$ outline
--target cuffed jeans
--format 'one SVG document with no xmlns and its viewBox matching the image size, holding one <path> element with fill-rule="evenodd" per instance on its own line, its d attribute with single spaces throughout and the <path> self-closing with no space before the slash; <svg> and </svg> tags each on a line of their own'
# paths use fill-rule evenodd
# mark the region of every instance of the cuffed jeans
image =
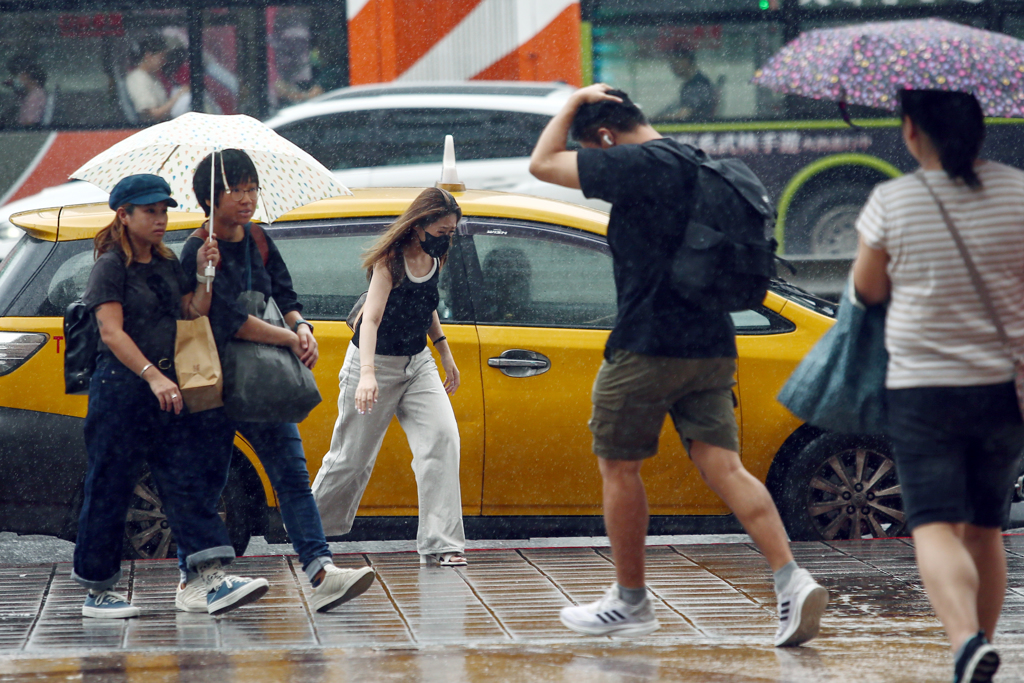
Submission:
<svg viewBox="0 0 1024 683">
<path fill-rule="evenodd" d="M 219 462 L 214 438 L 207 439 L 204 430 L 196 428 L 196 415 L 175 416 L 161 410 L 146 381 L 138 377 L 111 355 L 102 354 L 91 380 L 87 415 L 84 426 L 88 461 L 83 500 L 74 555 L 73 578 L 88 589 L 107 590 L 120 580 L 126 517 L 135 485 L 140 475 L 143 462 L 148 462 L 168 521 L 178 541 L 206 559 L 232 560 L 234 554 L 227 531 L 214 506 L 207 505 L 205 494 L 210 485 L 205 477 L 226 467 L 226 463 Z"/>
<path fill-rule="evenodd" d="M 407 436 L 413 456 L 412 465 L 418 488 L 419 519 L 417 548 L 420 555 L 463 551 L 465 547 L 459 476 L 460 446 L 458 427 L 452 407 L 429 349 L 412 356 L 375 355 L 379 399 L 372 412 L 361 415 L 355 410 L 355 393 L 360 377 L 360 350 L 350 343 L 340 374 L 339 412 L 330 447 L 313 484 L 313 494 L 320 509 L 326 531 L 333 536 L 347 533 L 351 530 L 358 506 L 370 478 L 375 461 L 392 416 L 396 416 Z"/>
<path fill-rule="evenodd" d="M 232 451 L 233 436 L 236 430 L 250 443 L 264 467 L 277 496 L 286 530 L 305 572 L 312 579 L 326 564 L 332 564 L 332 555 L 326 542 L 319 512 L 310 489 L 310 481 L 303 447 L 297 425 L 289 423 L 232 422 L 223 417 L 224 428 L 216 430 L 227 435 L 222 440 L 229 458 Z M 223 482 L 218 488 L 209 490 L 206 497 L 216 505 L 224 489 Z M 184 557 L 179 551 L 179 568 L 184 571 L 195 566 L 192 562 L 184 563 Z M 226 483 L 228 468 L 225 464 L 223 477 Z"/>
</svg>

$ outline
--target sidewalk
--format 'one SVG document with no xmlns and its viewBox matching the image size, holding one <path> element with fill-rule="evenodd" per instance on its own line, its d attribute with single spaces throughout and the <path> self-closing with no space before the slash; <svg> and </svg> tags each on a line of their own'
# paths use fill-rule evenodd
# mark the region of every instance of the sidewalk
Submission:
<svg viewBox="0 0 1024 683">
<path fill-rule="evenodd" d="M 470 551 L 468 568 L 420 568 L 415 552 L 369 552 L 335 556 L 339 566 L 375 566 L 378 580 L 366 594 L 328 614 L 311 614 L 307 604 L 311 589 L 295 557 L 245 557 L 233 564 L 233 573 L 268 578 L 272 590 L 263 600 L 220 619 L 174 611 L 174 588 L 178 573 L 174 561 L 125 562 L 125 578 L 120 586 L 144 612 L 141 618 L 123 621 L 84 619 L 79 615 L 84 593 L 70 578 L 69 563 L 0 568 L 0 680 L 177 681 L 445 681 L 743 681 L 950 681 L 951 659 L 939 624 L 932 614 L 915 569 L 912 546 L 905 540 L 794 544 L 794 555 L 832 594 L 820 638 L 802 648 L 778 650 L 770 646 L 777 622 L 769 567 L 750 543 L 651 546 L 648 550 L 648 580 L 662 629 L 639 641 L 575 636 L 557 621 L 560 607 L 596 600 L 614 579 L 608 547 L 494 549 Z M 1010 587 L 997 641 L 1004 660 L 998 682 L 1024 681 L 1024 536 L 1008 536 Z"/>
</svg>

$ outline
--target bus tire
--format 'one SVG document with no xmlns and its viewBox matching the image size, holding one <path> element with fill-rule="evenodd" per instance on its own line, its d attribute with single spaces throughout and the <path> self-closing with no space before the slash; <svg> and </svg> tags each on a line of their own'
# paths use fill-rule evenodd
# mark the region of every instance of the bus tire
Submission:
<svg viewBox="0 0 1024 683">
<path fill-rule="evenodd" d="M 856 220 L 874 185 L 855 183 L 828 187 L 820 187 L 802 199 L 788 212 L 785 229 L 786 235 L 786 253 L 837 256 L 850 256 L 856 252 L 857 245 Z"/>
<path fill-rule="evenodd" d="M 840 540 L 869 537 L 875 538 L 905 535 L 906 527 L 900 490 L 888 440 L 880 437 L 856 436 L 825 433 L 804 446 L 789 465 L 777 499 L 779 510 L 791 539 L 796 541 Z"/>
</svg>

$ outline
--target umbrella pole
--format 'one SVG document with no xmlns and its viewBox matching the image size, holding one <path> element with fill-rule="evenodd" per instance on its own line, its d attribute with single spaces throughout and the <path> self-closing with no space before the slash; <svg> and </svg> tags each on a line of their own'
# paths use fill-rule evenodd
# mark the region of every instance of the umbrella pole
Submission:
<svg viewBox="0 0 1024 683">
<path fill-rule="evenodd" d="M 214 178 L 215 168 L 216 150 L 211 153 L 211 167 L 210 204 L 209 228 L 208 233 L 208 243 L 212 243 L 214 232 L 215 189 Z M 211 261 L 208 261 L 205 271 L 205 277 L 210 278 L 215 277 L 216 270 Z M 207 292 L 211 291 L 211 280 L 208 279 L 206 283 Z"/>
</svg>

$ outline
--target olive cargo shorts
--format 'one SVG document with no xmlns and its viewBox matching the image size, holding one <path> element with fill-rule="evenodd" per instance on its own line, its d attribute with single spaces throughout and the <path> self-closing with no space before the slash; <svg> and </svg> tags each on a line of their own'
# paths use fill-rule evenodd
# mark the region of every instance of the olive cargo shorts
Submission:
<svg viewBox="0 0 1024 683">
<path fill-rule="evenodd" d="M 593 450 L 599 457 L 612 460 L 640 460 L 655 456 L 666 413 L 671 416 L 677 431 L 688 450 L 693 440 L 738 452 L 739 448 L 733 389 L 736 361 L 732 358 L 690 359 L 650 356 L 615 348 L 602 364 L 596 378 L 592 393 L 593 413 L 589 426 L 593 436 Z"/>
</svg>

